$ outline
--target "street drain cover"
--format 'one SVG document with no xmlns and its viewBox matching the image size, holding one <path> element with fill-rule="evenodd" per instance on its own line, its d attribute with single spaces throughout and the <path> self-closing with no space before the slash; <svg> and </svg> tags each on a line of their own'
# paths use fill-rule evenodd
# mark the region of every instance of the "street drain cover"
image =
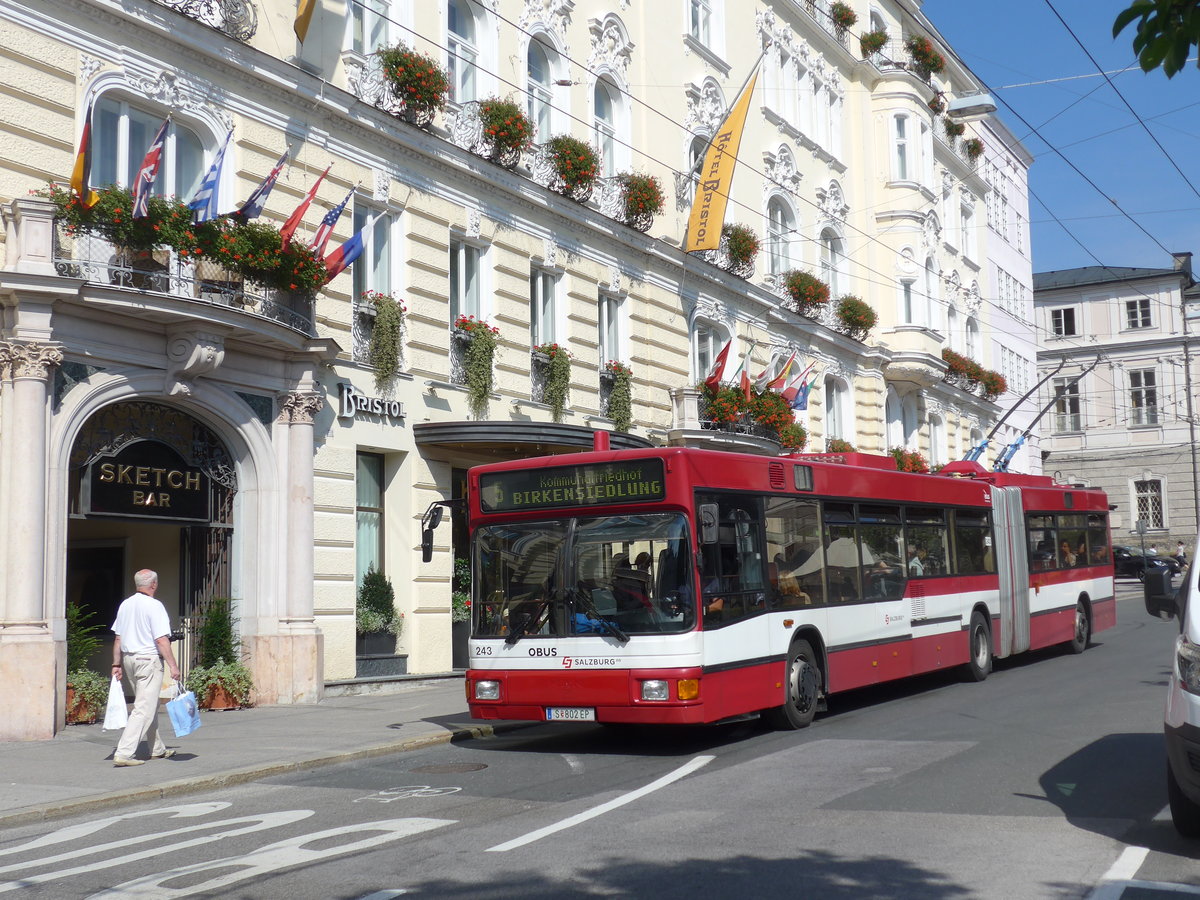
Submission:
<svg viewBox="0 0 1200 900">
<path fill-rule="evenodd" d="M 415 768 L 410 771 L 415 773 L 426 774 L 454 774 L 463 773 L 481 770 L 487 768 L 487 764 L 464 764 L 429 765 Z"/>
</svg>

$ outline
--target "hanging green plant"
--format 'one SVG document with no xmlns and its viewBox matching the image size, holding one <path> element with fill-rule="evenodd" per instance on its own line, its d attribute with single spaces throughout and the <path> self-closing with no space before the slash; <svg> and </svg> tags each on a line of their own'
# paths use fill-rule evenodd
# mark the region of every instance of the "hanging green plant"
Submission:
<svg viewBox="0 0 1200 900">
<path fill-rule="evenodd" d="M 571 353 L 556 343 L 544 343 L 534 348 L 534 355 L 546 358 L 543 400 L 550 408 L 552 420 L 558 424 L 561 420 L 569 388 L 571 372 Z"/>
<path fill-rule="evenodd" d="M 857 15 L 849 5 L 841 0 L 836 0 L 832 4 L 830 10 L 830 15 L 836 27 L 840 30 L 848 29 L 857 23 L 858 19 Z"/>
<path fill-rule="evenodd" d="M 374 372 L 376 388 L 381 388 L 394 376 L 399 367 L 404 320 L 406 308 L 402 301 L 398 301 L 393 294 L 369 290 L 362 293 L 361 300 L 374 307 L 375 317 L 368 349 L 368 360 Z"/>
<path fill-rule="evenodd" d="M 631 390 L 632 370 L 617 360 L 610 360 L 605 365 L 605 373 L 611 377 L 612 381 L 607 404 L 606 415 L 611 420 L 616 431 L 628 433 L 632 425 L 632 403 Z"/>
<path fill-rule="evenodd" d="M 477 420 L 483 416 L 494 385 L 494 360 L 499 329 L 471 316 L 460 315 L 454 326 L 456 333 L 464 336 L 466 346 L 463 352 L 463 361 L 468 397 L 468 407 Z"/>
<path fill-rule="evenodd" d="M 963 151 L 969 162 L 973 165 L 975 164 L 984 151 L 984 145 L 981 139 L 973 137 L 963 142 L 962 147 Z"/>
<path fill-rule="evenodd" d="M 842 333 L 855 340 L 864 341 L 873 327 L 877 324 L 878 318 L 877 313 L 859 297 L 851 295 L 845 295 L 839 300 L 836 312 L 838 323 L 838 330 Z"/>
</svg>

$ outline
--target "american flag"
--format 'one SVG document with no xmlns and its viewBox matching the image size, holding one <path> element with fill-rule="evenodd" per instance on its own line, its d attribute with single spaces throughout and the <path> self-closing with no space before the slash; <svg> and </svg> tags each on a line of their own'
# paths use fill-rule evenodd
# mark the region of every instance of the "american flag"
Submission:
<svg viewBox="0 0 1200 900">
<path fill-rule="evenodd" d="M 310 248 L 319 256 L 323 257 L 326 246 L 344 209 L 354 193 L 354 188 L 351 188 L 342 202 L 335 207 L 329 210 L 323 218 L 310 244 Z"/>
<path fill-rule="evenodd" d="M 167 131 L 172 117 L 168 115 L 160 127 L 150 146 L 135 179 L 134 188 L 133 218 L 141 218 L 147 216 L 149 199 L 162 159 Z"/>
</svg>

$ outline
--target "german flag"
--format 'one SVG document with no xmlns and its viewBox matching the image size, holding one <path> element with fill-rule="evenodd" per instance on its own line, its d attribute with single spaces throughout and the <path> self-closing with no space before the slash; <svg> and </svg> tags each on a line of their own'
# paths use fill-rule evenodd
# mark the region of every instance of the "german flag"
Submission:
<svg viewBox="0 0 1200 900">
<path fill-rule="evenodd" d="M 86 113 L 78 150 L 70 184 L 72 191 L 85 211 L 90 209 L 99 201 L 99 195 L 94 191 L 90 189 L 89 181 L 91 162 L 91 127 L 93 107 L 90 101 Z"/>
</svg>

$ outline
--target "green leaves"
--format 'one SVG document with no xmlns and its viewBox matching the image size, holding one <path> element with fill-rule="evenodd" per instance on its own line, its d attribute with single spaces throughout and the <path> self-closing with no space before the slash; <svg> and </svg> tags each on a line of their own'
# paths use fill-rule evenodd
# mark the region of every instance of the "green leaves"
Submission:
<svg viewBox="0 0 1200 900">
<path fill-rule="evenodd" d="M 1131 23 L 1138 22 L 1132 44 L 1142 70 L 1148 72 L 1160 67 L 1169 79 L 1184 68 L 1192 45 L 1200 45 L 1200 0 L 1136 0 L 1129 7 L 1121 12 L 1114 21 L 1113 36 L 1118 37 Z"/>
</svg>

